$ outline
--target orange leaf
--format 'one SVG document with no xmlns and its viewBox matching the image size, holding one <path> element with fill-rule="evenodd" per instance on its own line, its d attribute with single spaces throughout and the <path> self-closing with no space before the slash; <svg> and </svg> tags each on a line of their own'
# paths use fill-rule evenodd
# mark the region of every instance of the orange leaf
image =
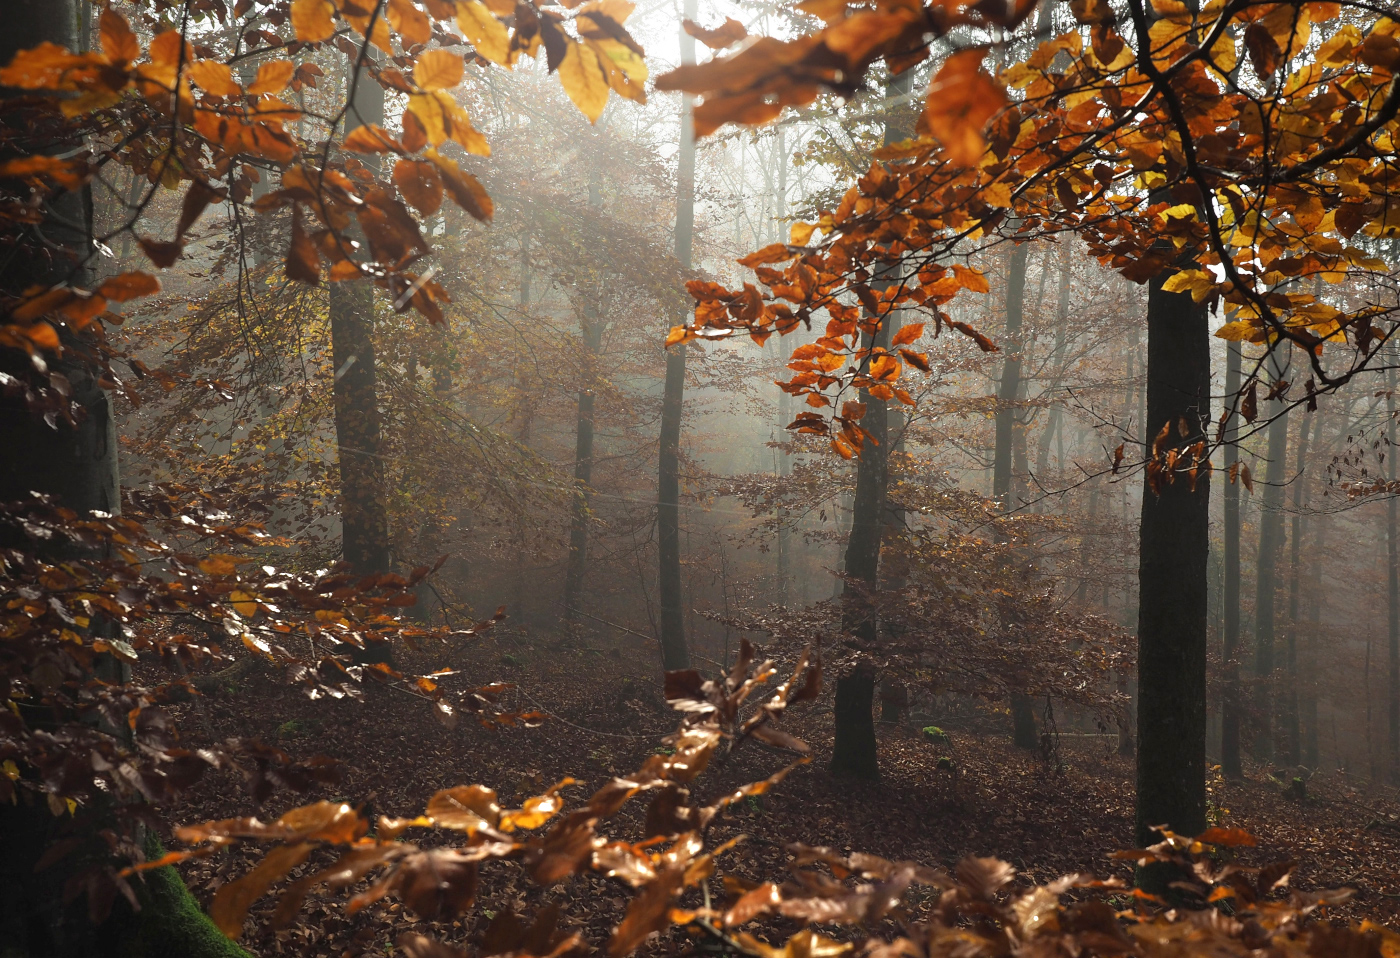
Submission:
<svg viewBox="0 0 1400 958">
<path fill-rule="evenodd" d="M 488 193 L 472 175 L 461 170 L 456 161 L 441 155 L 435 150 L 428 150 L 427 158 L 436 166 L 441 174 L 446 191 L 457 205 L 479 221 L 490 221 L 494 212 L 494 205 Z"/>
<path fill-rule="evenodd" d="M 308 43 L 322 42 L 329 39 L 336 33 L 333 19 L 334 7 L 329 0 L 292 0 L 290 13 L 293 30 L 298 40 Z"/>
<path fill-rule="evenodd" d="M 443 186 L 441 178 L 432 163 L 404 158 L 396 163 L 392 176 L 394 184 L 406 201 L 421 214 L 427 216 L 437 211 L 441 204 L 443 196 Z"/>
<path fill-rule="evenodd" d="M 141 52 L 139 41 L 122 15 L 110 9 L 104 9 L 100 18 L 100 36 L 103 53 L 115 63 L 135 61 L 140 58 Z"/>
<path fill-rule="evenodd" d="M 986 48 L 974 47 L 950 55 L 929 86 L 926 108 L 919 121 L 920 132 L 928 132 L 939 140 L 951 161 L 958 166 L 973 167 L 979 162 L 987 146 L 983 133 L 988 121 L 1007 105 L 1005 89 L 980 69 Z"/>
<path fill-rule="evenodd" d="M 259 68 L 257 75 L 247 92 L 252 95 L 276 95 L 285 89 L 295 72 L 296 66 L 291 60 L 278 59 L 263 63 Z"/>
<path fill-rule="evenodd" d="M 97 291 L 110 301 L 121 302 L 158 293 L 161 288 L 159 281 L 153 276 L 144 272 L 134 271 L 113 276 L 105 280 Z"/>
<path fill-rule="evenodd" d="M 385 153 L 397 151 L 402 147 L 386 130 L 375 124 L 366 124 L 355 128 L 344 138 L 343 145 L 346 150 L 363 153 Z"/>
<path fill-rule="evenodd" d="M 923 335 L 924 328 L 924 324 L 920 323 L 912 323 L 902 326 L 892 339 L 891 345 L 897 347 L 911 343 Z"/>
<path fill-rule="evenodd" d="M 200 59 L 189 66 L 189 76 L 196 84 L 208 93 L 215 96 L 241 96 L 244 90 L 233 78 L 231 70 L 225 63 L 210 59 Z"/>
<path fill-rule="evenodd" d="M 458 55 L 444 49 L 434 49 L 423 53 L 419 58 L 413 73 L 414 82 L 423 90 L 440 90 L 449 89 L 460 84 L 463 78 L 464 66 L 462 58 Z"/>
<path fill-rule="evenodd" d="M 391 28 L 399 34 L 404 48 L 427 44 L 431 37 L 431 25 L 428 17 L 409 0 L 388 0 L 387 15 Z"/>
</svg>

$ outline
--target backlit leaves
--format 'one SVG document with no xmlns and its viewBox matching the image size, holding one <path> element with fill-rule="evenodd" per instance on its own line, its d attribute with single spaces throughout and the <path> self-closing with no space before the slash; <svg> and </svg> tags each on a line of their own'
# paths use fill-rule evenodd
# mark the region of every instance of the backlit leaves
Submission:
<svg viewBox="0 0 1400 958">
<path fill-rule="evenodd" d="M 1007 103 L 1003 88 L 980 68 L 986 52 L 978 47 L 951 54 L 930 83 L 925 110 L 920 120 L 920 128 L 940 140 L 951 162 L 963 166 L 973 166 L 981 159 L 987 145 L 983 132 L 987 124 Z"/>
<path fill-rule="evenodd" d="M 563 88 L 569 97 L 591 122 L 596 122 L 606 106 L 610 88 L 607 75 L 594 50 L 587 44 L 570 42 L 557 71 Z"/>
<path fill-rule="evenodd" d="M 448 90 L 461 83 L 464 69 L 461 57 L 449 51 L 441 49 L 428 50 L 419 57 L 414 70 L 414 82 L 424 90 Z"/>
<path fill-rule="evenodd" d="M 456 21 L 459 28 L 480 56 L 498 65 L 510 65 L 510 41 L 505 27 L 481 0 L 458 0 Z"/>
<path fill-rule="evenodd" d="M 292 0 L 290 11 L 292 28 L 297 39 L 303 42 L 311 43 L 329 40 L 335 33 L 335 26 L 333 16 L 335 8 L 330 0 Z"/>
</svg>

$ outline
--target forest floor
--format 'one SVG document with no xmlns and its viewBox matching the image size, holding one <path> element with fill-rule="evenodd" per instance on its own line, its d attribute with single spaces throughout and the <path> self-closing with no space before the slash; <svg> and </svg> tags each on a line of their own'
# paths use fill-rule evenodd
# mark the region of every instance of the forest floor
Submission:
<svg viewBox="0 0 1400 958">
<path fill-rule="evenodd" d="M 552 716 L 537 728 L 483 728 L 468 715 L 451 731 L 435 721 L 426 700 L 367 682 L 363 701 L 313 700 L 267 674 L 246 679 L 240 686 L 176 708 L 189 745 L 232 737 L 258 738 L 299 757 L 327 754 L 346 763 L 339 789 L 312 798 L 282 792 L 256 810 L 236 772 L 219 773 L 204 780 L 170 816 L 175 824 L 251 814 L 270 819 L 291 805 L 326 797 L 370 803 L 375 813 L 405 816 L 418 813 L 435 790 L 461 784 L 483 784 L 498 790 L 503 807 L 534 794 L 567 775 L 593 786 L 636 768 L 676 726 L 643 652 L 538 649 L 505 636 L 487 637 L 465 651 L 410 654 L 399 667 L 424 672 L 448 666 L 464 671 L 443 681 L 500 680 L 514 683 L 520 709 L 538 708 Z M 749 838 L 721 861 L 721 871 L 752 879 L 782 879 L 792 841 L 948 867 L 965 855 L 997 856 L 1015 865 L 1022 880 L 1044 882 L 1073 871 L 1129 877 L 1127 866 L 1106 856 L 1132 845 L 1133 765 L 1107 737 L 1060 737 L 1057 762 L 1012 747 L 1005 736 L 944 725 L 948 743 L 929 741 L 916 727 L 879 726 L 882 779 L 876 784 L 834 779 L 825 768 L 831 746 L 829 688 L 813 709 L 793 712 L 784 727 L 811 744 L 814 759 L 765 796 L 735 807 L 712 826 L 713 845 L 740 833 Z M 1263 769 L 1251 769 L 1243 782 L 1211 781 L 1210 798 L 1215 823 L 1247 829 L 1259 838 L 1259 848 L 1243 850 L 1252 864 L 1295 858 L 1294 888 L 1350 886 L 1358 891 L 1346 912 L 1400 925 L 1400 791 L 1334 772 L 1315 775 L 1300 803 Z M 624 893 L 599 877 L 577 877 L 551 889 L 535 888 L 513 864 L 492 863 L 484 869 L 477 909 L 449 927 L 419 922 L 388 900 L 346 919 L 343 893 L 313 893 L 294 926 L 274 933 L 264 925 L 276 902 L 270 897 L 254 906 L 243 943 L 257 955 L 350 956 L 382 954 L 402 931 L 412 929 L 459 943 L 473 942 L 493 913 L 506 906 L 531 914 L 547 901 L 560 901 L 571 924 L 600 952 L 625 905 Z M 747 744 L 703 774 L 692 791 L 702 803 L 782 768 L 791 758 Z M 216 887 L 245 873 L 256 860 L 251 848 L 181 866 L 195 896 L 206 904 Z M 646 802 L 634 801 L 613 819 L 609 835 L 636 840 Z M 653 954 L 672 954 L 689 948 L 679 932 L 647 946 Z M 593 789 L 575 786 L 565 796 L 582 799 Z"/>
</svg>

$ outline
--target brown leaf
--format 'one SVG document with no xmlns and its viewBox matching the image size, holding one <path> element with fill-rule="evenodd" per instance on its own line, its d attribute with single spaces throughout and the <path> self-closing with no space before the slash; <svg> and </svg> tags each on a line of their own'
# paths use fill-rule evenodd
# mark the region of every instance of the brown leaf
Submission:
<svg viewBox="0 0 1400 958">
<path fill-rule="evenodd" d="M 235 881 L 222 886 L 217 890 L 209 907 L 210 918 L 227 937 L 236 939 L 241 936 L 244 921 L 251 904 L 263 895 L 272 884 L 311 855 L 312 846 L 304 841 L 289 845 L 279 845 L 270 850 L 252 871 Z"/>
<path fill-rule="evenodd" d="M 926 131 L 939 140 L 952 163 L 962 167 L 975 167 L 987 147 L 983 131 L 989 121 L 1007 105 L 1005 89 L 980 69 L 987 50 L 977 47 L 960 51 L 949 56 L 929 86 L 927 104 L 919 122 L 921 131 Z"/>
<path fill-rule="evenodd" d="M 441 155 L 435 150 L 428 150 L 427 157 L 437 168 L 442 177 L 444 187 L 447 193 L 457 205 L 478 221 L 488 221 L 493 218 L 494 206 L 488 193 L 472 175 L 461 170 L 456 161 Z"/>
<path fill-rule="evenodd" d="M 392 176 L 394 184 L 406 201 L 421 214 L 427 216 L 433 214 L 440 208 L 444 193 L 442 181 L 435 167 L 429 162 L 404 158 L 396 163 Z"/>
<path fill-rule="evenodd" d="M 711 49 L 722 50 L 746 38 L 748 34 L 743 24 L 732 18 L 726 17 L 724 23 L 716 28 L 708 29 L 689 19 L 683 20 L 683 30 Z"/>
<path fill-rule="evenodd" d="M 138 237 L 138 242 L 146 256 L 153 264 L 162 269 L 171 267 L 182 254 L 183 246 L 178 242 L 165 242 L 147 238 Z"/>
<path fill-rule="evenodd" d="M 398 937 L 397 942 L 399 948 L 410 958 L 469 958 L 468 953 L 463 950 L 426 936 L 406 931 Z"/>
<path fill-rule="evenodd" d="M 186 232 L 199 218 L 211 202 L 224 199 L 224 191 L 214 189 L 201 180 L 194 180 L 186 192 L 176 230 L 177 239 L 182 238 Z"/>
<path fill-rule="evenodd" d="M 315 286 L 320 284 L 320 258 L 315 244 L 307 235 L 302 227 L 301 208 L 298 204 L 294 209 L 292 220 L 292 231 L 291 242 L 285 262 L 286 275 L 289 279 Z"/>
</svg>

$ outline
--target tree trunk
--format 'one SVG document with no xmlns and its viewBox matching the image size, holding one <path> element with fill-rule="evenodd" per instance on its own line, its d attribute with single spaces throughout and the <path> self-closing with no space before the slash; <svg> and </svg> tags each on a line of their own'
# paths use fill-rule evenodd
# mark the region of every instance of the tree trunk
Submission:
<svg viewBox="0 0 1400 958">
<path fill-rule="evenodd" d="M 1022 331 L 1024 308 L 1024 296 L 1029 244 L 1021 243 L 1013 246 L 1008 267 L 1004 340 L 1005 358 L 1000 379 L 996 414 L 993 477 L 993 494 L 1006 512 L 1017 506 L 1012 500 L 1013 460 L 1023 357 Z M 1038 737 L 1031 698 L 1022 691 L 1014 690 L 1010 702 L 1013 725 L 1013 742 L 1018 747 L 1032 750 L 1038 746 Z"/>
<path fill-rule="evenodd" d="M 108 842 L 100 836 L 101 809 L 87 807 L 76 816 L 55 816 L 46 805 L 27 798 L 0 806 L 0 948 L 7 955 L 77 958 L 115 954 L 139 941 L 145 954 L 179 954 L 199 958 L 244 956 L 200 912 L 172 868 L 155 869 L 136 889 L 143 908 L 138 915 L 119 897 L 101 928 L 90 923 L 84 897 L 69 898 L 64 887 L 82 863 L 106 862 Z M 61 421 L 52 428 L 11 397 L 0 398 L 0 501 L 24 500 L 31 492 L 44 493 L 78 514 L 120 513 L 120 486 L 115 422 L 110 401 L 85 362 L 89 351 L 81 339 L 64 336 L 65 355 L 49 364 L 52 372 L 67 377 L 79 422 L 72 428 Z M 9 250 L 0 271 L 0 290 L 17 297 L 32 285 L 49 286 L 65 281 L 89 287 L 86 259 L 91 253 L 92 197 L 87 187 L 52 197 L 42 231 L 44 248 L 31 237 Z M 87 47 L 89 5 L 71 0 L 46 0 L 6 6 L 6 29 L 0 39 L 0 63 L 9 63 L 17 52 L 49 42 L 77 52 Z M 56 840 L 79 837 L 81 847 L 42 869 L 34 867 Z M 26 131 L 10 130 L 11 139 L 36 153 L 61 153 L 79 143 L 25 141 Z M 0 370 L 21 380 L 34 376 L 33 366 L 5 349 Z M 99 675 L 120 681 L 130 675 L 98 664 Z"/>
<path fill-rule="evenodd" d="M 341 481 L 342 556 L 353 573 L 368 574 L 389 571 L 390 553 L 374 344 L 374 289 L 367 282 L 357 280 L 330 283 L 329 305 L 334 371 L 334 406 Z M 384 116 L 384 93 L 376 81 L 363 71 L 356 86 L 353 107 L 345 116 L 346 133 L 363 124 L 382 124 Z"/>
<path fill-rule="evenodd" d="M 1259 684 L 1256 702 L 1260 725 L 1254 748 L 1256 758 L 1263 762 L 1273 761 L 1275 748 L 1274 729 L 1276 721 L 1275 663 L 1277 568 L 1284 537 L 1283 507 L 1288 425 L 1285 416 L 1279 415 L 1270 422 L 1267 431 L 1267 450 L 1266 483 L 1261 500 L 1259 549 L 1256 564 L 1257 568 L 1255 614 L 1255 671 Z M 1284 370 L 1275 367 L 1276 378 L 1281 378 Z"/>
<path fill-rule="evenodd" d="M 663 667 L 667 671 L 690 667 L 686 641 L 680 564 L 679 499 L 679 453 L 685 381 L 686 345 L 681 343 L 667 352 L 660 429 L 658 479 L 658 525 L 660 636 Z M 684 270 L 691 269 L 695 194 L 695 144 L 692 118 L 693 100 L 688 93 L 682 97 L 675 234 L 675 254 Z M 682 30 L 680 36 L 681 59 L 684 64 L 695 61 L 695 39 Z M 698 0 L 684 0 L 684 18 L 694 20 L 698 14 Z"/>
<path fill-rule="evenodd" d="M 1387 701 L 1388 756 L 1388 780 L 1393 783 L 1400 782 L 1400 539 L 1396 539 L 1400 532 L 1397 513 L 1400 502 L 1392 490 L 1386 504 L 1387 552 L 1388 566 L 1387 587 L 1388 609 L 1388 674 Z M 1387 421 L 1386 474 L 1393 490 L 1397 473 L 1396 456 L 1396 374 L 1394 364 L 1386 370 L 1386 401 Z"/>
<path fill-rule="evenodd" d="M 1293 483 L 1292 514 L 1290 518 L 1290 562 L 1288 628 L 1285 647 L 1285 664 L 1287 675 L 1287 686 L 1284 690 L 1280 718 L 1286 764 L 1296 766 L 1300 763 L 1302 746 L 1300 730 L 1299 699 L 1299 667 L 1298 648 L 1301 559 L 1300 548 L 1306 525 L 1302 512 L 1306 504 L 1307 478 L 1305 474 L 1309 444 L 1309 429 L 1320 423 L 1320 415 L 1300 423 Z"/>
<path fill-rule="evenodd" d="M 1325 520 L 1310 524 L 1315 528 L 1310 573 L 1308 627 L 1300 647 L 1300 722 L 1302 729 L 1302 764 L 1315 771 L 1319 766 L 1317 687 L 1316 677 L 1322 608 L 1326 597 L 1323 575 L 1323 555 L 1330 523 Z M 1315 450 L 1320 449 L 1323 438 L 1323 415 L 1320 411 L 1313 442 Z"/>
<path fill-rule="evenodd" d="M 877 589 L 882 538 L 887 516 L 889 412 L 886 402 L 863 391 L 860 397 L 866 408 L 861 423 L 871 437 L 860 447 L 851 528 L 844 556 L 843 630 L 870 644 L 878 638 L 878 617 L 873 601 Z M 867 659 L 858 656 L 837 678 L 834 724 L 835 737 L 831 765 L 834 774 L 876 779 L 879 773 L 873 711 L 875 669 Z M 909 92 L 912 70 L 888 79 L 885 98 L 890 99 Z M 865 347 L 888 347 L 892 317 L 887 317 L 873 338 L 866 337 Z M 883 137 L 886 144 L 897 142 L 904 136 L 887 121 Z M 898 266 L 888 275 L 877 277 L 876 285 L 889 283 Z"/>
<path fill-rule="evenodd" d="M 595 302 L 588 301 L 581 319 L 581 331 L 584 348 L 584 383 L 578 394 L 576 426 L 575 485 L 564 595 L 564 624 L 567 637 L 572 637 L 576 627 L 583 582 L 586 568 L 589 513 L 595 431 L 594 416 L 595 400 L 594 379 L 597 374 L 604 325 Z M 596 174 L 589 179 L 589 205 L 596 208 L 601 206 L 600 184 Z M 601 283 L 595 294 L 601 296 Z"/>
<path fill-rule="evenodd" d="M 1228 479 L 1238 460 L 1238 449 L 1235 443 L 1237 414 L 1233 412 L 1241 386 L 1241 354 L 1238 342 L 1228 342 L 1224 401 L 1227 409 L 1224 455 L 1226 478 L 1224 483 L 1223 534 L 1223 624 L 1224 694 L 1222 703 L 1221 744 L 1222 773 L 1228 779 L 1242 778 L 1240 746 L 1241 718 L 1241 694 L 1239 660 L 1240 608 L 1240 483 Z"/>
<path fill-rule="evenodd" d="M 1143 490 L 1140 532 L 1137 791 L 1135 817 L 1137 842 L 1156 841 L 1155 826 L 1164 825 L 1181 834 L 1196 835 L 1206 827 L 1205 763 L 1207 626 L 1207 560 L 1209 545 L 1209 476 L 1198 476 L 1194 491 L 1184 477 Z M 1203 438 L 1203 422 L 1209 419 L 1210 367 L 1208 315 L 1205 306 L 1194 303 L 1190 294 L 1166 293 L 1161 289 L 1169 270 L 1149 282 L 1147 320 L 1147 437 L 1169 423 L 1174 440 L 1183 448 Z M 1174 876 L 1145 868 L 1138 879 L 1147 891 L 1163 892 Z M 1180 438 L 1176 426 L 1184 420 L 1189 435 Z"/>
</svg>

